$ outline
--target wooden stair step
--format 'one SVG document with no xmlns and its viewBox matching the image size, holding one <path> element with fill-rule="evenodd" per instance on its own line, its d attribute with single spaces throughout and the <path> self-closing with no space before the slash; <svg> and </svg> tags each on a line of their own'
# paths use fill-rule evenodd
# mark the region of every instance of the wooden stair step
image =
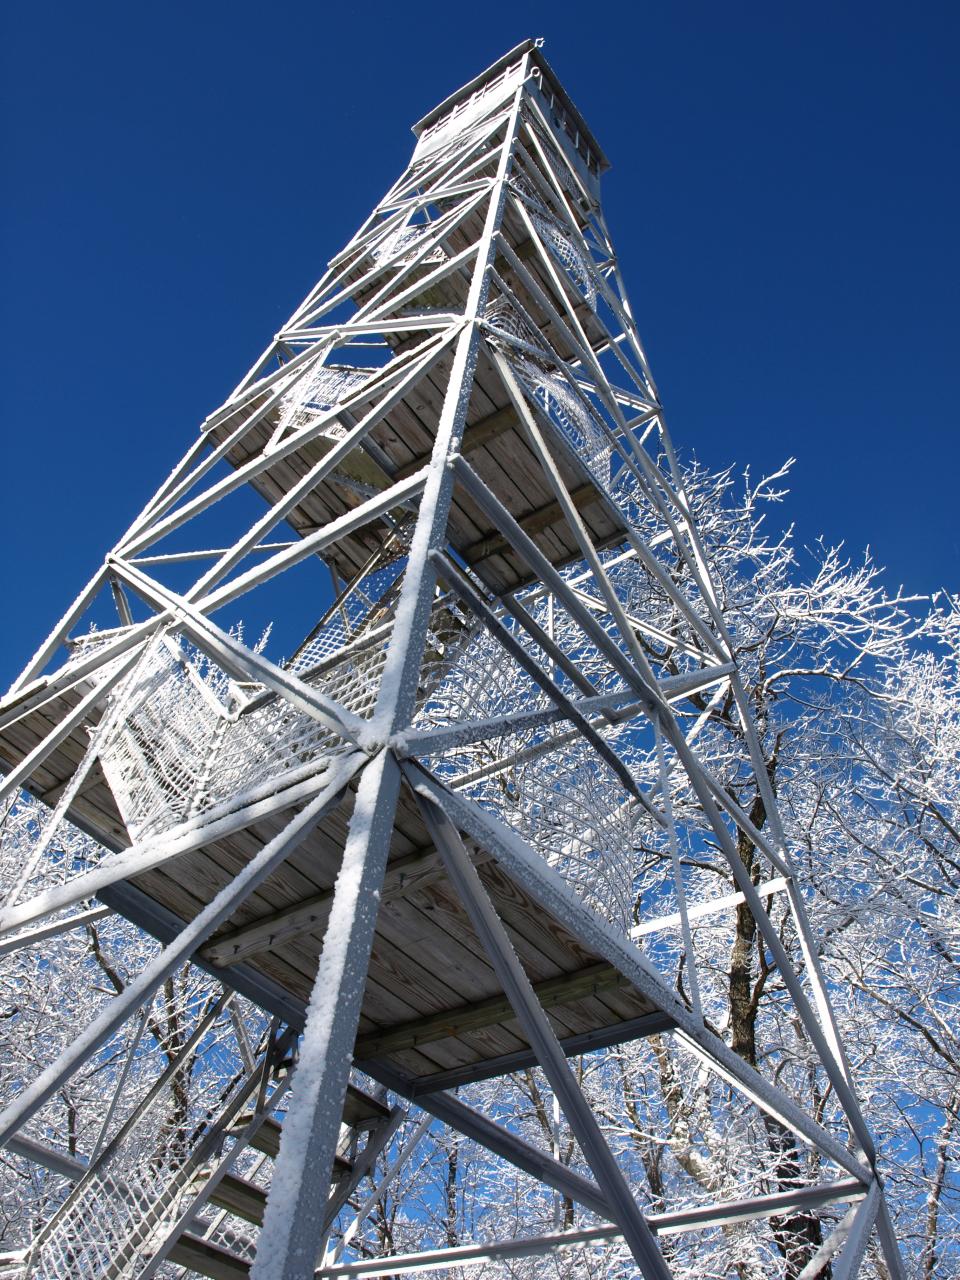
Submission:
<svg viewBox="0 0 960 1280">
<path fill-rule="evenodd" d="M 184 1232 L 176 1242 L 169 1255 L 170 1261 L 191 1271 L 214 1280 L 248 1280 L 252 1264 L 214 1243 Z"/>
<path fill-rule="evenodd" d="M 278 1154 L 282 1129 L 281 1123 L 269 1116 L 260 1125 L 248 1143 L 250 1147 L 275 1159 Z M 253 1118 L 249 1111 L 238 1116 L 231 1127 L 231 1131 L 236 1133 L 243 1129 Z"/>
<path fill-rule="evenodd" d="M 257 1226 L 262 1226 L 266 1205 L 267 1194 L 264 1189 L 236 1175 L 226 1174 L 220 1181 L 210 1197 L 211 1202 L 248 1222 Z"/>
<path fill-rule="evenodd" d="M 355 1128 L 368 1128 L 373 1124 L 388 1118 L 390 1114 L 389 1107 L 352 1085 L 348 1085 L 344 1103 L 343 1122 Z"/>
<path fill-rule="evenodd" d="M 343 1122 L 356 1129 L 366 1129 L 389 1118 L 390 1112 L 387 1106 L 354 1086 L 349 1084 L 344 1101 Z M 282 1127 L 281 1122 L 269 1115 L 262 1123 L 249 1143 L 251 1147 L 273 1158 L 278 1155 Z M 349 1163 L 338 1157 L 335 1161 L 333 1179 L 338 1180 L 351 1169 Z M 248 1111 L 237 1118 L 233 1126 L 234 1133 L 243 1128 L 253 1117 Z"/>
<path fill-rule="evenodd" d="M 250 1147 L 274 1159 L 278 1156 L 282 1128 L 281 1124 L 271 1117 L 263 1122 L 249 1142 Z M 334 1162 L 332 1181 L 338 1181 L 352 1170 L 352 1165 L 338 1155 Z M 249 1112 L 237 1118 L 232 1131 L 236 1132 L 244 1127 L 252 1118 Z"/>
</svg>

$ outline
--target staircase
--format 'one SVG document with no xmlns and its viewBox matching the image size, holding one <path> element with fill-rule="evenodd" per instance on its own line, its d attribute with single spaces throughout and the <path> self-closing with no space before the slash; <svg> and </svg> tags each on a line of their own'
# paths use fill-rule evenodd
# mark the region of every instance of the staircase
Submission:
<svg viewBox="0 0 960 1280">
<path fill-rule="evenodd" d="M 170 1261 L 210 1280 L 244 1280 L 249 1275 L 255 1250 L 255 1238 L 263 1221 L 268 1191 L 262 1186 L 238 1175 L 228 1173 L 219 1180 L 206 1202 L 225 1213 L 230 1220 L 243 1222 L 253 1229 L 247 1243 L 233 1232 L 237 1242 L 231 1249 L 216 1239 L 216 1233 L 207 1234 L 196 1229 L 182 1231 L 167 1255 Z M 331 1223 L 393 1132 L 398 1114 L 351 1084 L 346 1095 L 340 1147 L 346 1154 L 337 1156 L 332 1173 L 332 1189 L 327 1215 Z M 282 1126 L 276 1119 L 269 1118 L 259 1126 L 248 1145 L 271 1162 L 278 1155 Z M 250 1113 L 239 1116 L 234 1130 L 239 1133 L 253 1118 Z M 365 1132 L 367 1136 L 363 1149 L 358 1152 L 359 1138 Z M 224 1234 L 222 1223 L 218 1234 Z"/>
<path fill-rule="evenodd" d="M 249 1275 L 265 1213 L 273 1162 L 280 1150 L 283 1120 L 276 1113 L 288 1086 L 286 1066 L 270 1053 L 236 1079 L 216 1109 L 192 1132 L 190 1149 L 178 1163 L 158 1167 L 155 1161 L 125 1159 L 122 1143 L 113 1159 L 102 1159 L 91 1166 L 35 1241 L 27 1258 L 14 1258 L 0 1274 L 37 1280 L 62 1280 L 65 1275 L 84 1280 L 146 1280 L 180 1275 L 178 1268 L 217 1280 L 238 1280 Z M 341 1129 L 325 1217 L 327 1231 L 396 1129 L 403 1115 L 351 1083 L 345 1098 Z"/>
</svg>

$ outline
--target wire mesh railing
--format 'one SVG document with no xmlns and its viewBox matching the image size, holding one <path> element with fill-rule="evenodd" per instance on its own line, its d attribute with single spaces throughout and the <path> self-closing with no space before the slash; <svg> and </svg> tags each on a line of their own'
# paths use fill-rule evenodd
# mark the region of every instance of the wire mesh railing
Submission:
<svg viewBox="0 0 960 1280">
<path fill-rule="evenodd" d="M 271 1042 L 267 1016 L 236 997 L 218 996 L 215 985 L 188 968 L 167 981 L 141 1011 L 126 1070 L 121 1070 L 109 1113 L 115 1118 L 108 1140 L 95 1151 L 88 1169 L 34 1240 L 25 1273 L 37 1280 L 61 1280 L 65 1275 L 101 1280 L 150 1274 L 164 1279 L 181 1274 L 178 1267 L 157 1260 L 171 1240 L 171 1232 L 239 1136 L 224 1124 L 237 1115 L 263 1078 Z M 197 1223 L 198 1228 L 236 1243 L 243 1233 L 231 1220 Z M 231 1017 L 230 998 L 239 1006 Z"/>
</svg>

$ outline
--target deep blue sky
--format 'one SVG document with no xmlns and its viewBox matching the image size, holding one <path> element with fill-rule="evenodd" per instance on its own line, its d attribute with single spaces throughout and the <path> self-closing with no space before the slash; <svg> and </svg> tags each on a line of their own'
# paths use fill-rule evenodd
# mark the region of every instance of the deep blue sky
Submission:
<svg viewBox="0 0 960 1280">
<path fill-rule="evenodd" d="M 441 4 L 196 3 L 6 5 L 2 21 L 3 175 L 2 419 L 6 436 L 2 544 L 7 602 L 0 680 L 4 687 L 158 482 L 406 162 L 412 121 L 526 35 L 544 35 L 545 52 L 612 159 L 603 199 L 676 442 L 708 464 L 773 469 L 789 454 L 799 458 L 785 515 L 808 543 L 818 536 L 873 550 L 896 583 L 921 591 L 958 587 L 957 468 L 958 229 L 960 225 L 957 62 L 960 8 L 956 3 L 650 3 L 641 5 Z"/>
</svg>

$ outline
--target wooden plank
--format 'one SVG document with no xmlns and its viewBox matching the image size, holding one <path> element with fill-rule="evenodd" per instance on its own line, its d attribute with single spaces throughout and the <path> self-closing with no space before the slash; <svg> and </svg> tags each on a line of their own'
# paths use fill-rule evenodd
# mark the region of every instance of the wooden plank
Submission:
<svg viewBox="0 0 960 1280">
<path fill-rule="evenodd" d="M 575 971 L 599 962 L 599 957 L 587 949 L 569 932 L 539 906 L 493 859 L 478 866 L 480 877 L 498 913 L 512 935 L 520 935 L 553 963 L 565 971 Z"/>
<path fill-rule="evenodd" d="M 139 877 L 134 883 L 152 898 L 161 903 L 185 920 L 193 919 L 206 903 L 197 897 L 180 881 L 157 872 L 152 872 L 147 876 Z M 316 966 L 314 957 L 312 971 L 307 974 L 270 952 L 257 958 L 255 967 L 299 1000 L 306 1002 L 311 994 Z M 157 877 L 162 881 L 158 886 Z"/>
<path fill-rule="evenodd" d="M 249 1146 L 275 1160 L 279 1152 L 282 1130 L 282 1125 L 275 1117 L 269 1116 L 259 1125 L 250 1141 Z M 351 1171 L 351 1164 L 337 1155 L 334 1162 L 333 1178 L 336 1182 Z M 239 1117 L 235 1127 L 239 1128 L 252 1118 L 249 1114 Z"/>
<path fill-rule="evenodd" d="M 411 1008 L 414 1012 L 409 1016 L 418 1017 L 447 1008 L 458 1002 L 457 987 L 447 980 L 448 976 L 434 966 L 421 964 L 421 958 L 409 946 L 403 945 L 406 941 L 402 926 L 392 929 L 388 920 L 383 923 L 387 926 L 382 928 L 378 919 L 369 973 L 372 979 L 386 990 L 392 992 L 398 1008 Z M 392 1025 L 405 1019 L 390 1012 L 386 1017 L 377 1020 Z"/>
<path fill-rule="evenodd" d="M 491 1026 L 513 1017 L 513 1010 L 509 1001 L 501 996 L 464 1005 L 381 1032 L 357 1038 L 355 1053 L 359 1059 L 376 1058 L 399 1049 L 413 1048 L 465 1032 Z M 627 986 L 627 980 L 611 965 L 601 962 L 584 970 L 534 984 L 534 991 L 543 1007 L 548 1010 L 611 987 Z"/>
<path fill-rule="evenodd" d="M 468 425 L 465 430 L 461 447 L 462 453 L 472 453 L 506 431 L 517 426 L 516 414 L 511 404 L 507 404 L 490 412 L 472 425 Z M 413 474 L 429 460 L 430 454 L 426 452 L 417 456 L 400 468 L 395 478 L 403 479 Z"/>
<path fill-rule="evenodd" d="M 406 900 L 420 907 L 427 916 L 436 932 L 439 945 L 444 946 L 458 942 L 473 955 L 474 961 L 492 974 L 492 969 L 472 926 L 449 881 L 443 880 Z M 576 957 L 571 956 L 566 966 L 562 966 L 541 950 L 537 942 L 511 930 L 511 940 L 532 982 L 542 981 L 559 976 L 566 970 L 578 967 Z M 474 998 L 464 989 L 461 994 L 468 999 Z M 498 990 L 497 980 L 493 979 L 492 991 Z M 487 993 L 492 990 L 488 980 Z"/>
<path fill-rule="evenodd" d="M 172 1247 L 169 1257 L 171 1262 L 212 1280 L 248 1280 L 253 1265 L 217 1245 L 188 1233 L 183 1233 Z"/>
<path fill-rule="evenodd" d="M 485 985 L 471 998 L 476 999 L 500 994 L 499 984 L 489 967 L 487 960 L 465 916 L 460 913 L 458 905 L 445 884 L 433 887 L 433 903 L 426 913 L 434 927 L 428 939 L 419 939 L 418 950 L 426 950 L 437 958 L 436 963 L 443 963 L 443 958 L 455 945 L 465 950 L 469 946 L 474 969 L 470 977 L 480 974 L 487 975 Z M 520 936 L 513 935 L 513 940 L 534 980 L 542 980 L 559 975 L 557 966 L 547 961 L 537 949 Z M 476 1044 L 475 1037 L 482 1036 L 484 1057 L 494 1048 L 489 1036 L 494 1035 L 497 1044 L 502 1043 L 503 1036 L 518 1037 L 519 1028 L 515 1026 L 500 1026 L 495 1029 L 473 1032 L 470 1038 L 471 1044 Z M 470 987 L 461 975 L 458 982 L 460 997 L 456 1003 L 462 1004 L 465 995 L 470 1000 Z M 554 1015 L 563 1034 L 572 1029 L 567 1026 L 565 1011 L 557 1009 Z"/>
<path fill-rule="evenodd" d="M 239 921 L 251 922 L 271 914 L 281 912 L 322 891 L 319 883 L 322 863 L 319 842 L 308 836 L 304 844 L 310 846 L 309 850 L 300 849 L 301 858 L 296 865 L 292 857 L 261 885 L 256 898 L 249 897 L 229 921 L 231 928 L 236 920 L 240 929 L 246 926 Z M 238 874 L 268 839 L 270 834 L 248 828 L 233 834 L 230 838 L 205 847 L 204 851 L 208 859 L 229 879 Z M 304 874 L 299 868 L 310 861 L 309 853 L 314 853 L 317 866 L 316 878 Z M 205 949 L 204 958 L 220 965 L 225 962 L 207 955 Z M 211 951 L 217 945 L 211 940 Z M 327 883 L 332 883 L 333 870 Z"/>
<path fill-rule="evenodd" d="M 236 1175 L 228 1173 L 221 1179 L 210 1196 L 210 1202 L 253 1225 L 262 1226 L 267 1196 L 263 1189 Z"/>
<path fill-rule="evenodd" d="M 493 1028 L 467 1043 L 461 1044 L 451 1040 L 441 1046 L 431 1046 L 423 1051 L 430 1060 L 462 1063 L 497 1053 L 502 1045 L 514 1042 L 515 1037 L 499 1028 Z M 405 1006 L 399 1003 L 385 1016 L 377 1017 L 377 1031 L 422 1017 L 421 1010 L 436 1012 L 455 1006 L 460 1000 L 458 994 L 427 974 L 424 986 L 429 982 L 429 1000 L 424 993 L 407 999 L 406 1008 L 413 1004 L 413 1011 L 405 1016 L 397 1014 Z M 391 977 L 399 973 L 405 977 L 414 974 L 419 967 L 408 957 L 402 957 L 395 948 L 391 957 L 393 967 L 387 976 L 379 966 L 376 972 L 376 979 L 389 987 Z M 382 961 L 383 942 L 378 944 L 378 967 Z M 374 1028 L 369 1027 L 358 1034 L 374 1034 Z"/>
<path fill-rule="evenodd" d="M 343 1117 L 344 1122 L 354 1128 L 365 1129 L 380 1121 L 389 1118 L 390 1110 L 385 1104 L 353 1085 L 349 1083 L 345 1097 Z"/>
<path fill-rule="evenodd" d="M 382 906 L 378 919 L 377 934 L 393 945 L 391 957 L 396 971 L 405 968 L 413 981 L 420 983 L 425 997 L 428 991 L 436 1009 L 462 1003 L 464 999 L 481 999 L 499 991 L 498 982 L 491 967 L 464 941 L 454 938 L 437 925 L 435 920 L 417 908 L 416 904 L 406 899 L 397 899 Z M 442 981 L 442 989 L 436 985 Z"/>
<path fill-rule="evenodd" d="M 554 500 L 520 518 L 518 522 L 528 535 L 540 534 L 553 525 L 564 521 L 563 511 L 559 502 Z M 508 540 L 500 533 L 492 531 L 485 539 L 465 548 L 458 548 L 459 552 L 471 566 L 502 552 L 510 547 Z M 592 482 L 575 488 L 570 495 L 575 506 L 581 511 L 600 502 L 601 497 Z"/>
<path fill-rule="evenodd" d="M 397 923 L 385 918 L 387 912 L 381 911 L 369 977 L 385 988 L 392 989 L 417 1011 L 416 1018 L 454 1007 L 463 1002 L 462 988 L 471 980 L 476 986 L 476 976 L 466 977 L 444 962 L 444 940 L 442 936 L 428 949 L 410 942 L 409 932 L 415 917 L 405 908 Z M 451 1055 L 462 1061 L 509 1051 L 505 1046 L 517 1047 L 516 1034 L 500 1028 L 490 1028 L 459 1047 L 453 1042 L 429 1049 L 429 1057 L 449 1059 Z M 411 1020 L 409 1014 L 405 1017 L 398 1009 L 399 1016 L 378 1019 L 381 1029 Z M 482 990 L 484 995 L 498 991 L 499 983 L 489 972 Z"/>
<path fill-rule="evenodd" d="M 240 962 L 262 950 L 270 949 L 300 934 L 313 933 L 321 937 L 325 929 L 334 889 L 330 887 L 271 913 L 259 916 L 249 923 L 230 929 L 213 940 L 202 951 L 203 958 L 221 967 Z M 389 901 L 407 894 L 417 887 L 428 885 L 444 875 L 436 850 L 429 848 L 425 850 L 415 850 L 388 863 L 382 889 L 382 901 Z M 488 855 L 477 855 L 480 862 L 490 859 Z"/>
</svg>

